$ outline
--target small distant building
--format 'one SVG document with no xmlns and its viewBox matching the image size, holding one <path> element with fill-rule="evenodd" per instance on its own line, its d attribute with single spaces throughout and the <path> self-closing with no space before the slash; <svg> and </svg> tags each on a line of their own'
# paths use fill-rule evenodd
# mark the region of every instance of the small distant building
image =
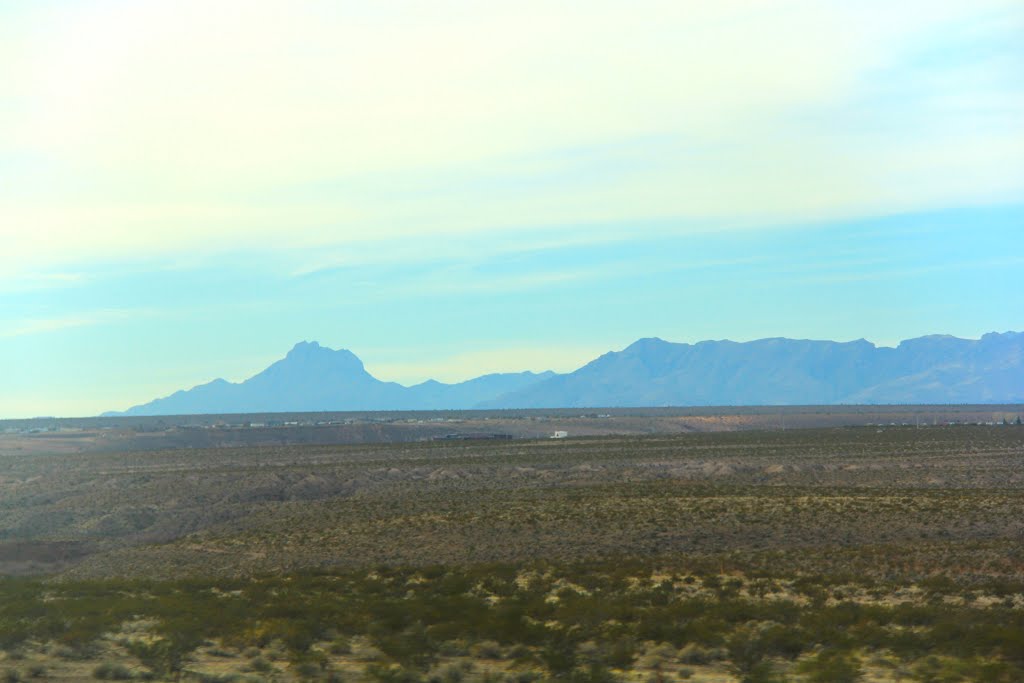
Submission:
<svg viewBox="0 0 1024 683">
<path fill-rule="evenodd" d="M 567 438 L 569 432 L 560 430 L 554 432 L 550 438 L 555 439 L 562 439 Z"/>
</svg>

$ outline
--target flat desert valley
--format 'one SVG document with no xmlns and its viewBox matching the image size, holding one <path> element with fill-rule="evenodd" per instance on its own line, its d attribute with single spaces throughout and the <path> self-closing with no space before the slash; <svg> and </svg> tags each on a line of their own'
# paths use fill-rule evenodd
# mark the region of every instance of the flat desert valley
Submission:
<svg viewBox="0 0 1024 683">
<path fill-rule="evenodd" d="M 948 407 L 606 411 L 527 411 L 516 414 L 343 415 L 145 418 L 29 426 L 10 423 L 0 442 L 0 666 L 9 681 L 121 679 L 227 681 L 666 681 L 1024 681 L 1024 427 L 1015 424 L 1020 406 Z"/>
</svg>

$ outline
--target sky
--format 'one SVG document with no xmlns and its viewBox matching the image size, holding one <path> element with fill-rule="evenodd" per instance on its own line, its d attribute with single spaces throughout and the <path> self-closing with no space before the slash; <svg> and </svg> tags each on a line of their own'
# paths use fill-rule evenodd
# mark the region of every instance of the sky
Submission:
<svg viewBox="0 0 1024 683">
<path fill-rule="evenodd" d="M 453 382 L 494 371 L 573 370 L 601 354 L 650 335 L 677 342 L 781 336 L 890 344 L 934 332 L 976 338 L 988 331 L 1024 330 L 1024 2 L 1017 0 L 850 1 L 792 0 L 544 0 L 323 2 L 239 0 L 0 2 L 0 417 L 81 416 L 127 407 L 220 377 L 236 382 L 253 375 L 303 339 L 354 351 L 377 378 L 410 384 L 430 378 Z"/>
</svg>

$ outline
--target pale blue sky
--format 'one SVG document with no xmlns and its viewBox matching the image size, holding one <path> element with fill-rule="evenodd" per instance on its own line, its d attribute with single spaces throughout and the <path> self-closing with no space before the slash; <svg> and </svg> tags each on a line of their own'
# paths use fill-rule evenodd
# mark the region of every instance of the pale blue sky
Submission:
<svg viewBox="0 0 1024 683">
<path fill-rule="evenodd" d="M 846 340 L 864 337 L 881 345 L 932 332 L 974 337 L 1024 326 L 1024 17 L 1020 2 L 839 3 L 769 2 L 375 2 L 373 12 L 320 2 L 0 2 L 0 417 L 92 414 L 122 408 L 221 376 L 240 381 L 305 339 L 351 349 L 382 379 L 411 383 L 431 377 L 451 382 L 491 371 L 570 369 L 646 335 L 675 341 L 776 336 Z"/>
</svg>

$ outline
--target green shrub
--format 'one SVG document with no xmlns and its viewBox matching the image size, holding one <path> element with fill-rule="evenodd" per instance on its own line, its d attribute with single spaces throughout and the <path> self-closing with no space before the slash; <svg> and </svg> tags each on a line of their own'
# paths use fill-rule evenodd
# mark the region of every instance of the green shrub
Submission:
<svg viewBox="0 0 1024 683">
<path fill-rule="evenodd" d="M 539 656 L 541 661 L 554 676 L 561 676 L 567 674 L 576 666 L 576 656 L 575 645 L 569 640 L 559 634 L 555 637 L 540 651 Z"/>
<path fill-rule="evenodd" d="M 366 672 L 371 679 L 384 683 L 423 683 L 423 679 L 417 672 L 401 666 L 391 666 L 375 664 L 367 667 Z"/>
<path fill-rule="evenodd" d="M 427 679 L 428 683 L 461 683 L 465 677 L 465 673 L 462 667 L 452 664 L 448 664 L 432 671 L 428 674 Z"/>
<path fill-rule="evenodd" d="M 503 658 L 503 651 L 500 645 L 494 641 L 487 640 L 478 643 L 469 650 L 476 657 L 482 659 L 488 659 L 495 660 Z"/>
<path fill-rule="evenodd" d="M 784 679 L 780 677 L 775 668 L 770 662 L 762 661 L 753 666 L 740 677 L 740 683 L 785 683 Z"/>
<path fill-rule="evenodd" d="M 273 665 L 263 656 L 255 656 L 249 662 L 249 666 L 255 671 L 263 673 L 269 672 L 273 669 Z"/>
<path fill-rule="evenodd" d="M 628 669 L 633 663 L 636 657 L 636 644 L 631 638 L 620 638 L 610 645 L 604 658 L 604 663 L 608 666 L 620 669 Z"/>
<path fill-rule="evenodd" d="M 303 661 L 294 665 L 293 669 L 298 676 L 302 679 L 311 679 L 316 677 L 322 673 L 323 667 L 312 661 Z"/>
<path fill-rule="evenodd" d="M 195 675 L 199 683 L 235 683 L 241 680 L 242 677 L 238 674 L 216 674 L 203 673 Z"/>
<path fill-rule="evenodd" d="M 742 680 L 746 681 L 745 676 L 755 670 L 762 662 L 766 654 L 765 647 L 756 628 L 752 627 L 743 627 L 732 634 L 728 640 L 726 645 L 733 671 L 740 676 Z"/>
<path fill-rule="evenodd" d="M 678 657 L 680 661 L 686 664 L 705 665 L 715 660 L 713 651 L 694 643 L 689 643 L 680 650 Z"/>
<path fill-rule="evenodd" d="M 620 679 L 599 663 L 595 662 L 585 668 L 574 670 L 569 677 L 570 683 L 618 683 Z"/>
<path fill-rule="evenodd" d="M 855 683 L 863 678 L 860 666 L 854 658 L 837 652 L 826 651 L 817 655 L 814 659 L 803 662 L 798 666 L 798 670 L 806 675 L 809 683 Z"/>
<path fill-rule="evenodd" d="M 513 683 L 532 683 L 544 677 L 540 672 L 529 670 L 525 670 L 513 674 Z"/>
<path fill-rule="evenodd" d="M 98 656 L 100 652 L 99 646 L 93 642 L 87 642 L 83 643 L 79 643 L 73 646 L 60 646 L 55 650 L 55 655 L 59 658 L 71 661 L 82 661 L 92 659 Z"/>
<path fill-rule="evenodd" d="M 104 662 L 93 669 L 93 677 L 102 680 L 114 680 L 118 681 L 129 680 L 132 678 L 132 673 L 125 665 L 118 663 Z"/>
</svg>

